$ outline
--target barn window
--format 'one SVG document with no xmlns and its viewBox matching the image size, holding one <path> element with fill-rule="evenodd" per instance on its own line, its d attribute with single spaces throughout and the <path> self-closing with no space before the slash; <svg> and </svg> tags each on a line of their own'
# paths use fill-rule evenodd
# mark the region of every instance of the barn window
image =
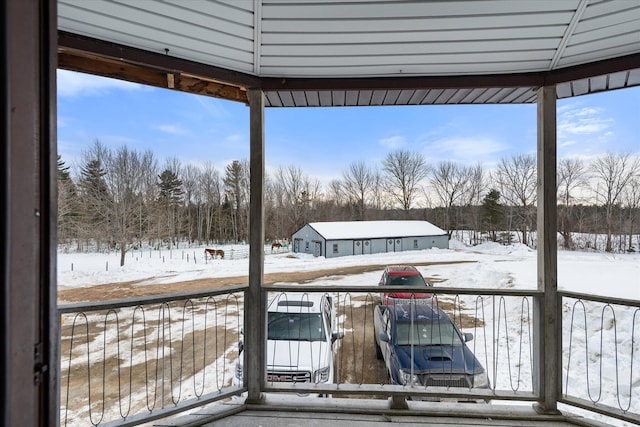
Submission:
<svg viewBox="0 0 640 427">
<path fill-rule="evenodd" d="M 309 242 L 307 242 L 309 241 L 305 242 L 305 250 L 308 251 L 309 249 Z"/>
<path fill-rule="evenodd" d="M 418 240 L 416 239 L 414 239 L 413 244 L 414 249 L 418 249 Z"/>
<path fill-rule="evenodd" d="M 333 253 L 338 253 L 338 244 L 335 244 L 334 242 L 333 247 Z"/>
</svg>

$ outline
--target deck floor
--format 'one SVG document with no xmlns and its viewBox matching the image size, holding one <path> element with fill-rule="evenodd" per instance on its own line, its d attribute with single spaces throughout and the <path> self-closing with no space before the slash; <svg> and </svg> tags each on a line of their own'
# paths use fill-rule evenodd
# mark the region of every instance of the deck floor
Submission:
<svg viewBox="0 0 640 427">
<path fill-rule="evenodd" d="M 152 424 L 159 427 L 250 427 L 296 427 L 300 426 L 319 427 L 376 427 L 400 425 L 408 427 L 441 426 L 471 427 L 476 426 L 563 427 L 579 425 L 584 426 L 595 426 L 602 425 L 576 416 L 562 415 L 541 415 L 534 410 L 531 404 L 514 405 L 417 402 L 409 402 L 409 410 L 390 409 L 388 400 L 323 399 L 312 402 L 304 398 L 278 396 L 274 398 L 267 398 L 263 404 L 251 405 L 238 402 L 214 405 L 191 414 L 169 421 Z"/>
</svg>

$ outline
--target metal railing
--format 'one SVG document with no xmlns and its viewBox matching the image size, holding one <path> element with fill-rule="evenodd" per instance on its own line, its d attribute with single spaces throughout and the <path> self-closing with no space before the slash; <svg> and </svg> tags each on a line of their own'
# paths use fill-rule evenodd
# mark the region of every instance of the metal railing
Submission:
<svg viewBox="0 0 640 427">
<path fill-rule="evenodd" d="M 369 398 L 373 396 L 384 397 L 410 397 L 416 399 L 432 400 L 445 398 L 482 401 L 491 399 L 532 401 L 538 398 L 533 379 L 533 299 L 542 297 L 538 291 L 494 290 L 433 288 L 434 295 L 426 304 L 441 308 L 463 332 L 471 332 L 474 338 L 466 344 L 484 367 L 490 379 L 490 389 L 424 384 L 394 384 L 383 360 L 377 360 L 376 356 L 373 320 L 375 307 L 381 304 L 380 291 L 400 291 L 400 286 L 367 288 L 357 287 L 295 286 L 268 286 L 268 301 L 281 293 L 292 292 L 325 293 L 332 296 L 335 303 L 337 322 L 335 331 L 344 334 L 335 355 L 335 381 L 328 383 L 266 381 L 265 391 Z M 410 299 L 409 304 L 425 304 L 417 299 Z M 267 354 L 267 364 L 271 355 Z"/>
<path fill-rule="evenodd" d="M 122 300 L 99 303 L 65 305 L 58 308 L 61 319 L 61 402 L 60 417 L 62 426 L 111 425 L 126 426 L 161 418 L 226 398 L 238 392 L 230 383 L 237 355 L 229 354 L 237 350 L 240 334 L 245 286 L 236 286 L 218 290 Z"/>
<path fill-rule="evenodd" d="M 602 297 L 571 292 L 560 292 L 563 315 L 563 371 L 562 402 L 588 410 L 634 423 L 640 423 L 640 302 L 626 299 Z"/>
<path fill-rule="evenodd" d="M 80 305 L 66 305 L 58 308 L 62 318 L 61 425 L 133 425 L 179 413 L 213 402 L 226 400 L 247 391 L 247 387 L 232 382 L 233 375 L 243 377 L 238 358 L 245 316 L 258 315 L 259 311 L 244 307 L 245 285 L 212 291 Z M 291 292 L 330 295 L 335 315 L 331 330 L 338 337 L 333 355 L 333 380 L 324 382 L 313 372 L 299 373 L 315 363 L 305 363 L 304 357 L 321 357 L 310 352 L 304 356 L 304 346 L 290 347 L 287 370 L 268 375 L 262 387 L 263 392 L 305 394 L 353 398 L 391 398 L 396 404 L 404 399 L 478 401 L 499 400 L 540 401 L 536 367 L 534 306 L 543 296 L 541 291 L 449 288 L 434 287 L 428 300 L 411 299 L 409 304 L 428 304 L 445 312 L 463 333 L 473 333 L 473 339 L 465 343 L 485 370 L 489 378 L 490 388 L 475 388 L 456 383 L 446 370 L 440 373 L 441 382 L 418 382 L 402 384 L 392 380 L 384 358 L 375 352 L 374 311 L 381 302 L 380 292 L 404 290 L 400 287 L 280 285 L 262 288 L 268 301 Z M 623 420 L 638 422 L 640 338 L 640 302 L 562 292 L 561 296 L 563 340 L 562 359 L 563 378 L 561 402 Z M 265 351 L 267 372 L 276 365 L 264 342 L 261 351 Z"/>
</svg>

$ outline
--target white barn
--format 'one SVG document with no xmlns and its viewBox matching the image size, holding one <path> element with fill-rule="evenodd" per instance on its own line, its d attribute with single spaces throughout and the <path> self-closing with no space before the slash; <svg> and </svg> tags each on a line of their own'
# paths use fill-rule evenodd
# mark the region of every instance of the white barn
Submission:
<svg viewBox="0 0 640 427">
<path fill-rule="evenodd" d="M 409 220 L 405 221 L 395 220 L 386 221 L 352 221 L 330 222 L 316 222 L 306 224 L 292 235 L 293 252 L 300 253 L 307 253 L 328 258 L 341 256 L 428 249 L 433 247 L 446 249 L 450 246 L 447 232 L 426 221 Z"/>
</svg>

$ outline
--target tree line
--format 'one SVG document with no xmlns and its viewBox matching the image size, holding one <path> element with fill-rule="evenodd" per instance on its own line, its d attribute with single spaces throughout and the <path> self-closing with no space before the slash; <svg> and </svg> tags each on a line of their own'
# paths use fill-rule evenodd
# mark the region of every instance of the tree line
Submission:
<svg viewBox="0 0 640 427">
<path fill-rule="evenodd" d="M 489 171 L 479 164 L 468 166 L 447 160 L 430 165 L 422 154 L 405 150 L 388 152 L 379 166 L 355 160 L 336 178 L 324 186 L 298 166 L 281 167 L 265 177 L 265 235 L 268 240 L 279 240 L 288 237 L 307 222 L 324 221 L 399 219 L 423 219 L 438 225 L 451 235 L 457 230 L 470 230 L 468 243 L 474 244 L 485 240 L 516 241 L 535 246 L 537 168 L 535 155 L 518 154 L 502 158 L 494 171 Z M 76 245 L 78 250 L 119 248 L 123 265 L 127 250 L 144 246 L 159 247 L 174 247 L 180 242 L 203 244 L 247 241 L 249 218 L 249 168 L 247 159 L 231 161 L 221 172 L 209 162 L 202 165 L 182 164 L 177 158 L 168 158 L 162 166 L 151 150 L 140 152 L 125 146 L 113 150 L 96 140 L 83 154 L 77 172 L 73 176 L 62 158 L 58 157 L 58 242 Z M 574 248 L 573 233 L 599 233 L 607 236 L 604 251 L 629 250 L 638 238 L 637 224 L 640 219 L 640 162 L 638 156 L 630 153 L 607 153 L 588 162 L 574 158 L 560 159 L 557 170 L 558 229 L 563 247 Z M 623 236 L 615 247 L 612 236 Z"/>
</svg>

